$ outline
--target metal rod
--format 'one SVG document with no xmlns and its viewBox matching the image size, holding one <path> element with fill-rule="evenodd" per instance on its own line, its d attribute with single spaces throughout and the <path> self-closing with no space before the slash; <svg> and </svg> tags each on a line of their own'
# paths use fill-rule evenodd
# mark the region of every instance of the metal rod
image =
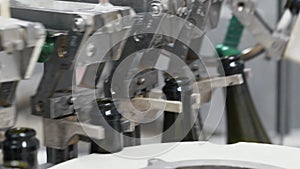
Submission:
<svg viewBox="0 0 300 169">
<path fill-rule="evenodd" d="M 288 85 L 290 81 L 290 63 L 287 61 L 283 60 L 278 62 L 278 81 L 277 88 L 278 86 L 277 97 L 277 131 L 280 137 L 280 145 L 284 144 L 284 136 L 290 132 L 290 128 L 289 124 L 290 120 L 290 107 L 289 102 L 290 104 L 290 97 L 289 99 L 290 94 L 290 90 Z"/>
<path fill-rule="evenodd" d="M 255 47 L 248 49 L 247 49 L 242 52 L 244 54 L 241 56 L 244 61 L 248 61 L 253 59 L 260 55 L 261 54 L 265 51 L 263 46 L 258 44 L 258 45 L 255 46 Z"/>
<path fill-rule="evenodd" d="M 280 60 L 278 63 L 277 78 L 277 132 L 280 136 L 280 140 L 279 144 L 283 145 L 284 143 L 284 136 L 290 132 L 290 128 L 289 124 L 290 120 L 290 115 L 289 94 L 290 90 L 288 86 L 290 82 L 290 64 L 289 62 L 284 60 Z M 284 10 L 283 7 L 283 2 L 280 0 L 278 0 L 278 20 L 280 20 L 281 14 L 282 16 Z"/>
</svg>

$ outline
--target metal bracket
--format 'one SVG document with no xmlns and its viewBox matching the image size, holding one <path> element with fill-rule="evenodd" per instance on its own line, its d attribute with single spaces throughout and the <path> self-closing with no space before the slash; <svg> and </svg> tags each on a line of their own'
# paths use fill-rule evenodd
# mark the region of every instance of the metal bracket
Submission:
<svg viewBox="0 0 300 169">
<path fill-rule="evenodd" d="M 0 57 L 1 63 L 0 67 L 1 71 L 0 76 L 0 82 L 17 81 L 23 79 L 28 79 L 32 73 L 41 51 L 46 36 L 44 27 L 41 24 L 28 22 L 15 19 L 8 19 L 0 17 L 0 32 L 1 40 Z"/>
<path fill-rule="evenodd" d="M 67 147 L 67 146 L 78 142 L 79 138 L 79 136 L 84 136 L 89 137 L 93 136 L 94 139 L 100 140 L 105 138 L 105 132 L 103 127 L 84 123 L 79 123 L 74 115 L 73 117 L 69 117 L 64 119 L 54 119 L 44 118 L 44 124 L 45 142 L 45 146 L 58 149 L 63 149 Z"/>
<path fill-rule="evenodd" d="M 241 74 L 236 74 L 238 75 L 234 75 L 225 77 L 216 77 L 209 79 L 196 82 L 196 87 L 194 91 L 198 91 L 198 93 L 194 93 L 192 96 L 193 100 L 194 100 L 193 104 L 201 104 L 209 102 L 211 98 L 212 91 L 217 88 L 220 88 L 230 86 L 238 85 L 244 83 L 244 82 L 243 78 Z M 183 107 L 182 102 L 178 101 L 171 101 L 163 99 L 162 99 L 164 95 L 163 95 L 162 91 L 156 90 L 155 90 L 148 93 L 149 98 L 141 97 L 133 98 L 131 101 L 135 108 L 139 110 L 144 111 L 148 110 L 149 108 L 154 109 L 158 109 L 159 111 L 162 107 L 166 111 L 168 111 L 176 113 L 182 113 Z"/>
<path fill-rule="evenodd" d="M 287 44 L 288 38 L 279 34 L 275 32 L 274 34 L 270 31 L 257 14 L 255 9 L 255 5 L 253 1 L 254 0 L 228 0 L 227 2 L 234 14 L 239 20 L 251 33 L 266 50 L 267 52 L 267 57 L 270 58 L 275 58 L 280 59 L 282 56 L 285 50 Z"/>
<path fill-rule="evenodd" d="M 241 74 L 236 74 L 238 75 L 234 75 L 225 77 L 217 77 L 197 82 L 197 86 L 200 94 L 197 94 L 201 101 L 201 103 L 206 103 L 210 101 L 211 99 L 212 91 L 216 89 L 216 88 L 220 88 L 230 86 L 238 85 L 244 83 L 244 82 L 243 78 Z"/>
</svg>

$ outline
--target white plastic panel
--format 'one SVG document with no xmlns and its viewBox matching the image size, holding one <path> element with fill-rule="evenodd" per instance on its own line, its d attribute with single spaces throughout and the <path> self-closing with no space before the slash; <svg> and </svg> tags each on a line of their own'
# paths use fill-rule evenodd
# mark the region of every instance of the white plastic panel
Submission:
<svg viewBox="0 0 300 169">
<path fill-rule="evenodd" d="M 284 56 L 285 58 L 293 61 L 299 64 L 300 64 L 300 17 L 298 17 L 298 18 L 292 32 L 291 37 L 289 42 Z"/>
<path fill-rule="evenodd" d="M 203 142 L 185 143 L 176 143 L 162 144 L 148 145 L 126 148 L 122 152 L 112 155 L 93 154 L 88 156 L 76 159 L 58 165 L 52 168 L 55 169 L 70 169 L 68 168 L 77 169 L 120 169 L 140 169 L 146 167 L 149 159 L 159 159 L 168 162 L 172 162 L 196 160 L 222 160 L 251 162 L 256 164 L 269 165 L 280 168 L 293 169 L 299 168 L 299 163 L 300 149 L 288 147 L 273 145 L 249 143 L 242 143 L 231 145 L 217 145 Z M 156 152 L 158 154 L 150 156 L 149 155 Z M 169 150 L 167 152 L 159 154 L 165 150 Z"/>
</svg>

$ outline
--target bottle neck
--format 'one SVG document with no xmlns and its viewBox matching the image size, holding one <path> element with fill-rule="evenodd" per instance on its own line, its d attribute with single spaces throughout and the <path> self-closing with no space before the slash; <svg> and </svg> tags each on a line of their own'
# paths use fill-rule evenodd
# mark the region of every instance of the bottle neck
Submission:
<svg viewBox="0 0 300 169">
<path fill-rule="evenodd" d="M 245 66 L 243 61 L 241 60 L 239 56 L 227 56 L 229 57 L 221 58 L 222 66 L 223 69 L 226 76 L 229 76 L 238 74 L 242 74 L 244 77 L 244 70 Z"/>
<path fill-rule="evenodd" d="M 33 129 L 25 128 L 14 128 L 9 130 L 8 130 L 5 135 L 7 139 L 15 139 L 17 140 L 30 139 L 35 137 L 36 133 Z"/>
</svg>

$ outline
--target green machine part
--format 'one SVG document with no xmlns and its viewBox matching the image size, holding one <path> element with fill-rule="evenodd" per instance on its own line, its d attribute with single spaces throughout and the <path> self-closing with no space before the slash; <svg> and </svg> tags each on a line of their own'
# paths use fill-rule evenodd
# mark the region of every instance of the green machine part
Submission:
<svg viewBox="0 0 300 169">
<path fill-rule="evenodd" d="M 236 16 L 232 16 L 232 17 L 229 24 L 225 38 L 223 43 L 216 46 L 216 50 L 219 56 L 220 57 L 236 55 L 240 55 L 241 53 L 241 52 L 238 48 L 244 30 L 244 26 L 240 23 Z"/>
<path fill-rule="evenodd" d="M 44 44 L 42 48 L 42 50 L 40 56 L 38 60 L 39 63 L 43 63 L 47 61 L 52 53 L 54 52 L 54 45 L 55 39 L 53 37 L 47 36 L 46 42 Z"/>
</svg>

